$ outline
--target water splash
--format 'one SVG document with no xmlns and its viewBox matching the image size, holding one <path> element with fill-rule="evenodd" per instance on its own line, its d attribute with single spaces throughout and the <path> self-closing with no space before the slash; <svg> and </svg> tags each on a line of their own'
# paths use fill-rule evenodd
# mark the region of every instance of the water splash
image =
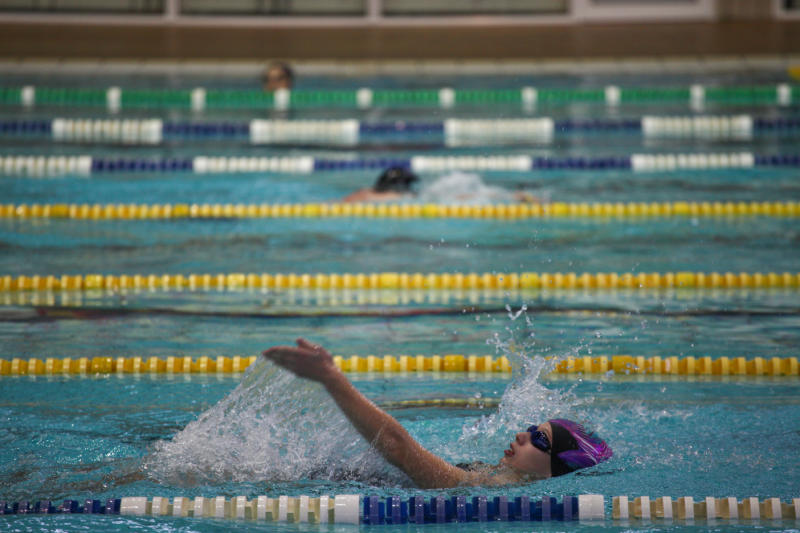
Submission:
<svg viewBox="0 0 800 533">
<path fill-rule="evenodd" d="M 405 476 L 383 460 L 356 431 L 319 384 L 296 377 L 266 360 L 260 358 L 246 374 L 237 388 L 168 441 L 158 442 L 143 468 L 158 481 L 179 486 L 193 486 L 205 483 L 235 482 L 268 480 L 274 482 L 303 479 L 357 480 L 397 484 L 405 484 Z"/>
<path fill-rule="evenodd" d="M 408 478 L 389 464 L 358 434 L 320 384 L 298 378 L 261 358 L 248 371 L 237 388 L 168 441 L 159 442 L 143 467 L 157 481 L 179 486 L 193 486 L 205 483 L 270 481 L 275 482 L 305 479 L 351 480 L 384 485 L 409 485 Z M 504 392 L 497 412 L 466 424 L 457 446 L 448 445 L 433 450 L 451 461 L 498 460 L 512 435 L 534 423 L 557 417 L 576 418 L 576 409 L 588 399 L 579 400 L 570 390 L 551 389 L 540 382 L 540 377 L 550 372 L 559 359 L 555 357 L 548 360 L 537 353 L 532 321 L 524 308 L 514 312 L 509 306 L 509 323 L 503 335 L 496 333 L 486 342 L 500 355 L 505 355 L 511 362 L 515 376 Z"/>
<path fill-rule="evenodd" d="M 580 407 L 592 401 L 591 397 L 578 397 L 573 393 L 574 386 L 563 390 L 551 388 L 542 383 L 541 377 L 550 373 L 561 360 L 572 353 L 552 356 L 548 359 L 538 353 L 542 352 L 536 345 L 533 323 L 524 306 L 516 312 L 506 305 L 510 322 L 506 327 L 504 336 L 497 332 L 486 342 L 494 347 L 496 355 L 507 357 L 512 366 L 513 378 L 503 393 L 498 410 L 491 415 L 482 417 L 478 421 L 465 424 L 459 442 L 473 454 L 494 450 L 494 455 L 499 455 L 496 450 L 502 450 L 515 433 L 522 431 L 532 424 L 537 424 L 553 418 L 581 418 Z M 524 324 L 515 321 L 524 316 Z"/>
<path fill-rule="evenodd" d="M 507 203 L 515 201 L 514 193 L 503 188 L 487 185 L 479 175 L 460 172 L 454 172 L 440 177 L 423 187 L 416 200 L 423 203 L 467 204 L 478 205 L 494 203 Z"/>
</svg>

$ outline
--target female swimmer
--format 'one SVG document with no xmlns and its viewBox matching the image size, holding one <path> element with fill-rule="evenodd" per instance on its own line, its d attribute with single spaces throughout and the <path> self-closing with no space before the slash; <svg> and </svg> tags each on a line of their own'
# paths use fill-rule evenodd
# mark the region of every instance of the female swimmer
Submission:
<svg viewBox="0 0 800 533">
<path fill-rule="evenodd" d="M 588 433 L 577 423 L 563 419 L 555 419 L 530 427 L 525 431 L 517 433 L 497 465 L 472 467 L 455 466 L 427 450 L 411 437 L 398 421 L 374 404 L 355 388 L 335 365 L 331 354 L 322 347 L 299 338 L 296 346 L 275 346 L 263 352 L 265 357 L 298 376 L 321 383 L 356 429 L 387 461 L 405 472 L 419 488 L 441 488 L 461 486 L 483 486 L 520 484 L 565 474 L 603 462 L 612 457 L 612 451 L 605 442 Z"/>
</svg>

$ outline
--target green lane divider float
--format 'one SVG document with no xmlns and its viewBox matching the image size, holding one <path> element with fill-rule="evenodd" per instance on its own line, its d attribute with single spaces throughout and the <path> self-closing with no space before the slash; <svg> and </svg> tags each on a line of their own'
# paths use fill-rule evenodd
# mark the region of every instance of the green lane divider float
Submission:
<svg viewBox="0 0 800 533">
<path fill-rule="evenodd" d="M 531 106 L 540 103 L 554 104 L 576 102 L 617 104 L 624 103 L 681 102 L 696 104 L 704 102 L 759 105 L 789 105 L 800 100 L 800 85 L 778 84 L 766 86 L 706 87 L 701 85 L 673 88 L 623 88 L 611 85 L 602 88 L 576 89 L 522 87 L 498 89 L 374 89 L 364 88 L 348 90 L 280 90 L 272 93 L 255 90 L 213 90 L 200 87 L 180 90 L 101 88 L 0 87 L 0 104 L 34 106 L 106 107 L 113 110 L 151 108 L 184 109 L 225 109 L 302 108 L 441 107 L 487 105 L 518 105 Z"/>
</svg>

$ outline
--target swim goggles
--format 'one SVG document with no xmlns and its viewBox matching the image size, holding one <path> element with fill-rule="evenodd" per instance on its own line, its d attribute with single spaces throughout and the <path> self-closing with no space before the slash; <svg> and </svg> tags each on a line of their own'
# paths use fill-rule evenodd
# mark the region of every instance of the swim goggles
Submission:
<svg viewBox="0 0 800 533">
<path fill-rule="evenodd" d="M 538 426 L 532 424 L 527 430 L 531 435 L 531 442 L 533 446 L 542 451 L 546 453 L 550 453 L 551 449 L 551 444 L 546 434 L 538 430 Z"/>
</svg>

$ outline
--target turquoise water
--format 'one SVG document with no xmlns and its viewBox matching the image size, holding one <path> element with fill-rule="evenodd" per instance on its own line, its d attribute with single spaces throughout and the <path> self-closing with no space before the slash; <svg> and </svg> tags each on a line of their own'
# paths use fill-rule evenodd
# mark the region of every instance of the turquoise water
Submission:
<svg viewBox="0 0 800 533">
<path fill-rule="evenodd" d="M 670 220 L 606 220 L 596 221 L 528 220 L 516 222 L 469 220 L 324 219 L 299 221 L 294 219 L 217 221 L 139 222 L 44 221 L 37 223 L 0 220 L 0 235 L 10 253 L 0 256 L 0 267 L 7 275 L 97 272 L 107 273 L 324 272 L 358 272 L 389 271 L 413 272 L 558 271 L 624 271 L 641 272 L 682 270 L 753 271 L 795 271 L 799 255 L 797 222 L 793 219 L 692 220 L 680 217 Z M 742 253 L 743 247 L 759 253 Z M 708 256 L 709 246 L 713 246 L 713 257 Z"/>
<path fill-rule="evenodd" d="M 0 357 L 41 357 L 255 355 L 268 346 L 307 336 L 339 354 L 506 354 L 510 347 L 536 362 L 536 368 L 510 377 L 493 375 L 352 375 L 357 387 L 396 416 L 424 445 L 452 461 L 496 461 L 514 432 L 534 421 L 563 415 L 588 421 L 614 448 L 614 459 L 592 470 L 522 487 L 459 489 L 446 494 L 531 495 L 602 493 L 609 508 L 612 496 L 800 497 L 800 400 L 795 379 L 657 379 L 609 375 L 580 379 L 538 375 L 543 356 L 596 355 L 796 357 L 800 339 L 800 317 L 796 291 L 759 291 L 469 292 L 411 297 L 398 293 L 290 291 L 192 292 L 95 292 L 49 295 L 0 295 Z M 277 372 L 261 361 L 244 376 L 3 377 L 0 381 L 0 499 L 25 500 L 135 496 L 308 495 L 355 493 L 406 497 L 422 492 L 373 454 L 318 388 Z M 458 271 L 798 271 L 798 226 L 795 219 L 676 218 L 656 220 L 613 219 L 500 221 L 450 220 L 279 220 L 126 221 L 0 220 L 0 274 L 287 272 Z M 0 180 L 1 202 L 267 203 L 335 200 L 375 179 L 370 172 L 301 175 L 156 174 Z M 800 188 L 795 170 L 763 169 L 634 174 L 626 171 L 513 173 L 487 173 L 484 182 L 560 201 L 798 201 Z M 798 140 L 792 134 L 758 136 L 751 142 L 644 141 L 639 135 L 570 135 L 549 146 L 472 148 L 468 153 L 595 156 L 650 152 L 752 151 L 762 153 L 795 152 Z M 255 529 L 297 531 L 300 526 L 144 517 L 3 516 L 3 530 L 22 531 L 159 529 L 185 531 Z M 89 154 L 112 156 L 277 155 L 287 151 L 221 143 L 168 145 L 157 149 L 59 145 L 40 140 L 0 138 L 0 153 Z M 439 398 L 488 399 L 483 409 L 395 408 L 396 401 Z M 589 76 L 502 80 L 506 85 L 603 86 L 606 78 Z M 418 152 L 404 149 L 290 150 L 309 155 L 401 156 Z M 573 105 L 541 110 L 542 114 L 593 118 L 613 116 L 602 106 Z M 380 86 L 398 81 L 331 78 L 311 80 L 321 87 Z M 691 113 L 686 107 L 623 106 L 621 115 Z M 713 111 L 789 117 L 798 109 L 719 107 Z M 697 77 L 631 77 L 629 85 L 685 85 Z M 373 120 L 427 117 L 420 111 L 352 115 Z M 615 528 L 656 530 L 684 528 L 684 523 L 615 524 Z M 36 117 L 102 115 L 98 112 L 35 110 Z M 459 78 L 465 88 L 503 86 L 496 79 Z M 488 108 L 453 115 L 511 116 L 518 111 Z M 713 529 L 736 530 L 762 526 L 718 521 Z M 744 84 L 743 79 L 707 76 L 703 81 Z M 492 524 L 497 530 L 531 529 L 519 524 Z M 535 524 L 552 531 L 573 529 L 559 524 Z M 2 117 L 28 116 L 5 108 Z M 797 528 L 787 522 L 773 524 L 773 529 Z M 166 86 L 164 80 L 130 82 Z M 428 79 L 429 87 L 447 80 Z"/>
</svg>

